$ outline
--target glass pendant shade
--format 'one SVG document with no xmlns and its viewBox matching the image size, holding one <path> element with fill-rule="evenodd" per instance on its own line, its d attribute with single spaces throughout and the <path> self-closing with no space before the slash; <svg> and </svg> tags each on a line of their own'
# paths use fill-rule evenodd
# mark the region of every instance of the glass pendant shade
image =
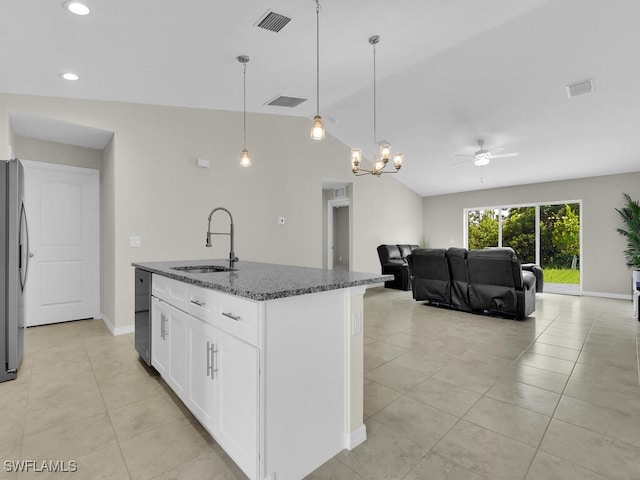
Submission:
<svg viewBox="0 0 640 480">
<path fill-rule="evenodd" d="M 362 160 L 362 150 L 358 148 L 355 148 L 351 149 L 351 164 L 352 170 L 355 174 L 358 171 L 360 164 Z"/>
<path fill-rule="evenodd" d="M 375 156 L 374 157 L 374 172 L 377 174 L 381 173 L 384 168 L 386 164 L 384 160 L 380 158 L 380 159 Z"/>
<path fill-rule="evenodd" d="M 248 150 L 247 149 L 243 149 L 241 155 L 240 164 L 241 166 L 246 168 L 251 166 L 251 161 Z"/>
<path fill-rule="evenodd" d="M 393 159 L 394 157 L 394 166 L 398 171 L 402 166 L 404 155 L 401 153 L 395 153 Z"/>
<path fill-rule="evenodd" d="M 386 143 L 380 146 L 380 156 L 382 160 L 386 162 L 390 159 L 391 155 L 391 145 L 387 143 Z"/>
<path fill-rule="evenodd" d="M 323 119 L 319 114 L 314 117 L 313 124 L 311 130 L 311 138 L 315 140 L 320 140 L 325 138 L 325 131 Z"/>
</svg>

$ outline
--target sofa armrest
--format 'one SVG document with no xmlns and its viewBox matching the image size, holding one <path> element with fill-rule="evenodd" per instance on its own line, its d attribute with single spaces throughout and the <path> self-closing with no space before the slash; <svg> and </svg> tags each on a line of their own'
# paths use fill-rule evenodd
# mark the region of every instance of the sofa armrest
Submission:
<svg viewBox="0 0 640 480">
<path fill-rule="evenodd" d="M 536 283 L 536 278 L 534 274 L 528 271 L 522 271 L 522 281 L 523 287 L 526 291 L 527 290 L 535 289 Z"/>
</svg>

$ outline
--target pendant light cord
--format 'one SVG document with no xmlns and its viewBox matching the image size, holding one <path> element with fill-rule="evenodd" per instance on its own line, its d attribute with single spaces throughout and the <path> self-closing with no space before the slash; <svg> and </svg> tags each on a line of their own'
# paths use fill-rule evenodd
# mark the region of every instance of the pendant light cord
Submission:
<svg viewBox="0 0 640 480">
<path fill-rule="evenodd" d="M 377 45 L 373 44 L 373 94 L 374 98 L 373 105 L 373 125 L 374 147 L 374 156 L 376 150 L 377 132 L 376 113 L 377 109 L 376 100 L 376 46 Z"/>
<path fill-rule="evenodd" d="M 319 0 L 316 0 L 316 31 L 317 35 L 316 47 L 317 67 L 316 71 L 317 75 L 317 115 L 319 115 L 319 65 L 320 67 L 319 58 L 319 11 L 320 9 Z"/>
<path fill-rule="evenodd" d="M 246 151 L 246 63 L 243 63 L 243 130 L 244 134 L 243 139 L 244 148 Z"/>
</svg>

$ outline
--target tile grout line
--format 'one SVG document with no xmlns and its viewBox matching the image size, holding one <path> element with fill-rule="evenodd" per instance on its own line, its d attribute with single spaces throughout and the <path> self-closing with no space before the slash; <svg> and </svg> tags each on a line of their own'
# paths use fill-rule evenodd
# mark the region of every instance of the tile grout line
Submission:
<svg viewBox="0 0 640 480">
<path fill-rule="evenodd" d="M 584 340 L 578 356 L 571 371 L 568 376 L 567 381 L 564 386 L 561 393 L 560 392 L 560 397 L 550 417 L 544 432 L 536 449 L 535 453 L 530 462 L 525 474 L 524 478 L 526 479 L 535 460 L 541 450 L 540 449 L 549 430 L 551 423 L 555 418 L 555 415 L 560 404 L 565 395 L 566 388 L 568 384 L 571 379 L 573 372 L 577 363 L 590 335 L 597 318 L 597 313 L 596 313 L 588 331 L 587 335 Z M 556 457 L 569 462 L 570 463 L 575 465 L 572 461 L 565 459 L 560 458 L 562 457 Z M 562 421 L 563 420 L 555 419 L 558 421 Z M 561 312 L 556 319 L 560 316 Z M 555 455 L 551 454 L 551 455 L 555 457 Z M 573 397 L 566 395 L 571 398 Z"/>
<path fill-rule="evenodd" d="M 94 365 L 89 354 L 89 350 L 83 340 L 83 345 L 86 351 L 88 360 L 91 367 L 92 374 L 96 382 L 100 396 L 104 405 L 106 414 L 116 442 L 119 451 L 124 465 L 130 480 L 133 478 L 128 464 L 125 456 L 120 445 L 120 441 L 116 433 L 110 413 L 109 409 L 104 399 L 103 393 L 95 373 Z"/>
</svg>

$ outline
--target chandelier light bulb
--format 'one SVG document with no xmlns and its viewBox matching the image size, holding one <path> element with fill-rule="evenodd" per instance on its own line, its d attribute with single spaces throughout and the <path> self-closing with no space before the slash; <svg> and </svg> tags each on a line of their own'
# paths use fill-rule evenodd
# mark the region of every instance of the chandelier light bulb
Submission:
<svg viewBox="0 0 640 480">
<path fill-rule="evenodd" d="M 401 153 L 395 153 L 393 159 L 394 157 L 394 166 L 398 171 L 402 166 L 404 155 Z"/>
<path fill-rule="evenodd" d="M 387 143 L 386 143 L 380 146 L 380 155 L 381 159 L 385 161 L 385 163 L 390 159 L 391 155 L 391 145 Z"/>
<path fill-rule="evenodd" d="M 362 150 L 357 148 L 355 148 L 351 150 L 351 166 L 353 173 L 357 173 L 361 162 L 362 160 Z"/>
</svg>

